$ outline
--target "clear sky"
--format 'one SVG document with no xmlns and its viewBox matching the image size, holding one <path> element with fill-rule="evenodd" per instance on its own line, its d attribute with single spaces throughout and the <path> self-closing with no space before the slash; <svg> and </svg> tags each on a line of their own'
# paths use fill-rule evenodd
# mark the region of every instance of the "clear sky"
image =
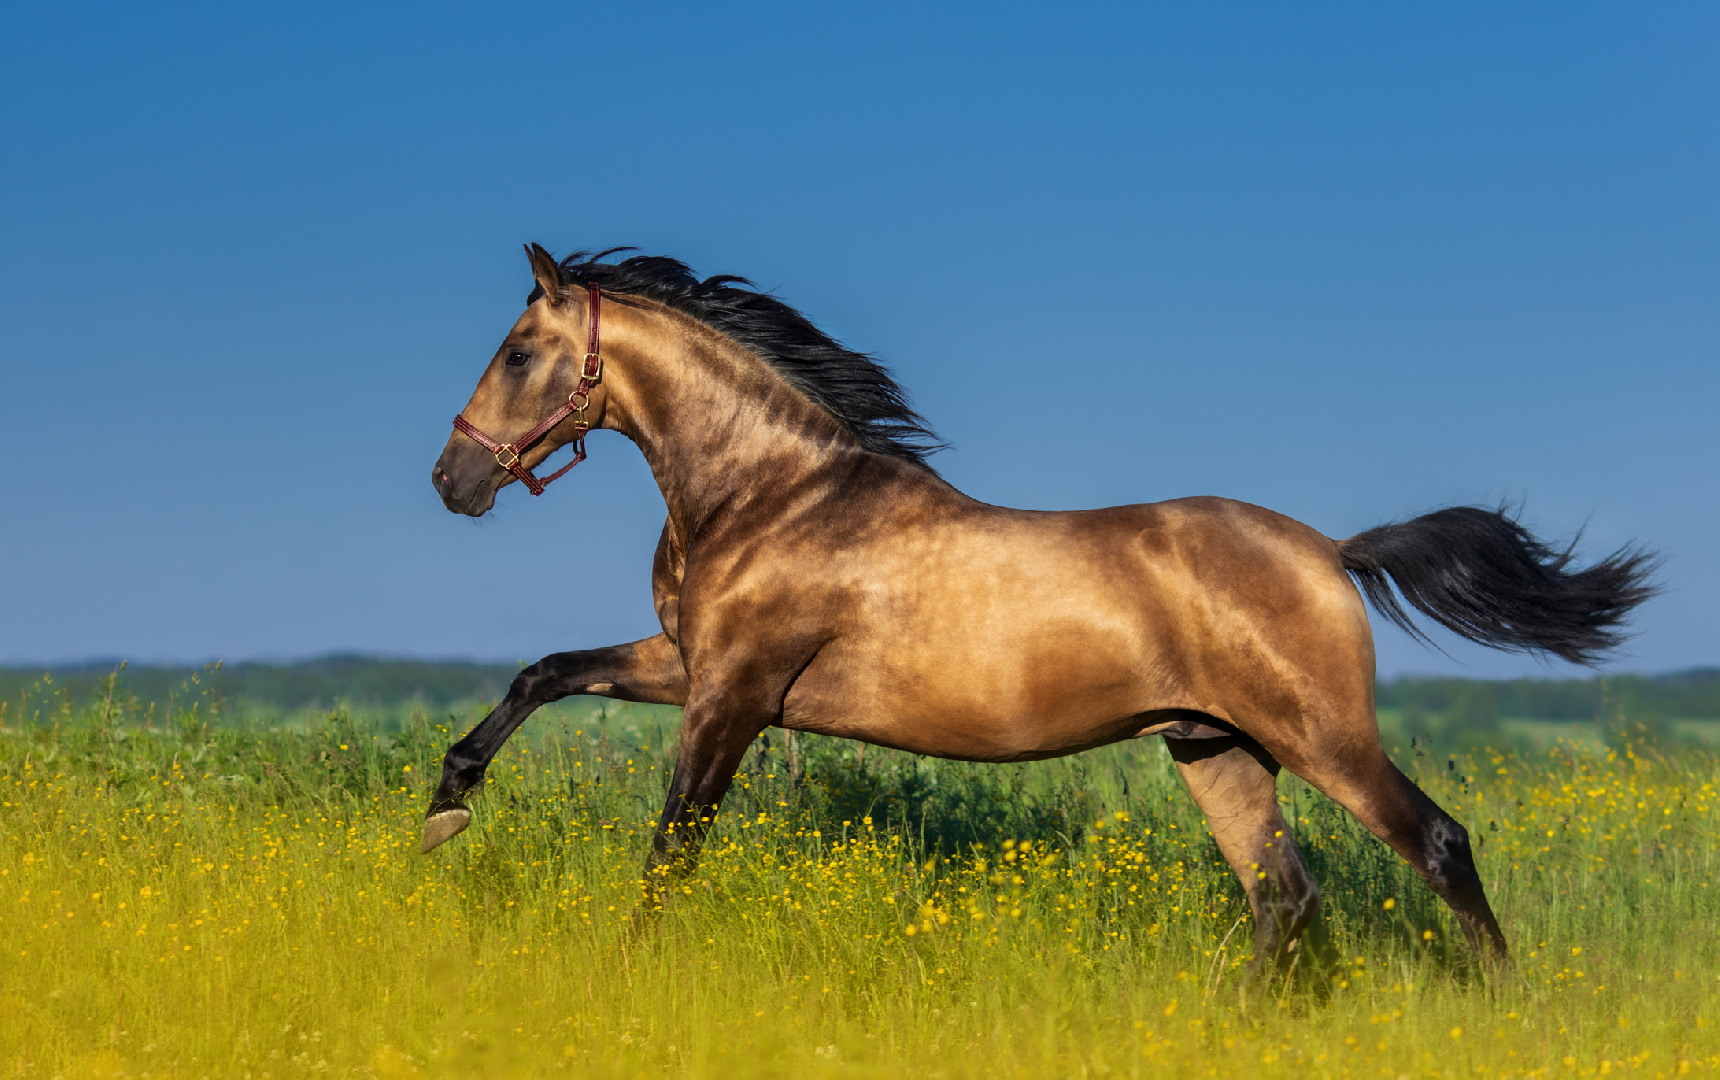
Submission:
<svg viewBox="0 0 1720 1080">
<path fill-rule="evenodd" d="M 515 660 L 653 633 L 647 574 L 662 505 L 638 451 L 612 432 L 592 437 L 590 461 L 539 499 L 511 486 L 481 523 L 443 511 L 427 479 L 448 427 L 530 288 L 521 242 L 556 250 L 629 244 L 768 286 L 849 344 L 881 355 L 953 448 L 934 463 L 979 499 L 1034 508 L 1072 508 L 1212 493 L 1262 503 L 1336 536 L 1452 503 L 1522 500 L 1529 524 L 1597 554 L 1637 537 L 1665 551 L 1666 595 L 1644 608 L 1622 669 L 1653 671 L 1718 662 L 1720 390 L 1720 10 L 1709 4 L 561 4 L 5 5 L 0 21 L 0 662 L 289 658 L 334 651 Z M 1433 653 L 1380 629 L 1380 673 L 1543 674 L 1568 670 L 1454 644 Z"/>
</svg>

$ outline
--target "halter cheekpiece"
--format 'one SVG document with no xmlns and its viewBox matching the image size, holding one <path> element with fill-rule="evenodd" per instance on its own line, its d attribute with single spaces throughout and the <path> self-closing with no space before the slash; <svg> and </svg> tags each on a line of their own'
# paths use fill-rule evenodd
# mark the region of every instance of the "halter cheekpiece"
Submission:
<svg viewBox="0 0 1720 1080">
<path fill-rule="evenodd" d="M 498 464 L 516 477 L 536 496 L 542 494 L 546 486 L 566 473 L 585 459 L 584 437 L 591 427 L 585 417 L 592 390 L 602 381 L 603 362 L 599 349 L 599 327 L 600 293 L 597 285 L 588 283 L 588 348 L 584 356 L 579 379 L 566 401 L 541 422 L 513 441 L 504 443 L 491 438 L 458 414 L 453 421 L 454 427 L 493 453 Z M 547 478 L 540 480 L 521 462 L 521 455 L 569 416 L 575 417 L 572 460 Z"/>
</svg>

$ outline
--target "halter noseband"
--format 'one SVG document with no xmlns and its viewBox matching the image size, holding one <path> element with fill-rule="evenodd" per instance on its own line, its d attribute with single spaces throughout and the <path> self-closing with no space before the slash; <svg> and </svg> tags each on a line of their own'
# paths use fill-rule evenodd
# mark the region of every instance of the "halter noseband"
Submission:
<svg viewBox="0 0 1720 1080">
<path fill-rule="evenodd" d="M 600 293 L 597 285 L 588 283 L 588 346 L 576 386 L 565 402 L 541 422 L 511 442 L 503 443 L 489 437 L 459 414 L 453 420 L 454 427 L 493 453 L 498 464 L 516 477 L 536 496 L 542 494 L 545 487 L 585 459 L 584 436 L 591 428 L 585 417 L 592 389 L 601 382 L 603 363 L 599 350 L 599 325 Z M 570 415 L 576 417 L 572 442 L 576 455 L 567 464 L 543 480 L 539 480 L 521 461 L 522 454 Z"/>
</svg>

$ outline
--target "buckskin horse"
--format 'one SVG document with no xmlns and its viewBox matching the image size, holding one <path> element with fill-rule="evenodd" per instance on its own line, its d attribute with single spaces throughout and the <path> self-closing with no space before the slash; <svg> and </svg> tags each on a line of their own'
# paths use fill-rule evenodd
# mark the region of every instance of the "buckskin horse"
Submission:
<svg viewBox="0 0 1720 1080">
<path fill-rule="evenodd" d="M 1321 898 L 1276 801 L 1276 776 L 1285 767 L 1341 805 L 1400 854 L 1452 908 L 1481 954 L 1503 958 L 1508 949 L 1477 872 L 1466 831 L 1390 762 L 1379 741 L 1373 698 L 1374 649 L 1363 597 L 1392 622 L 1419 633 L 1401 601 L 1469 641 L 1590 664 L 1619 641 L 1621 620 L 1651 593 L 1652 557 L 1629 547 L 1582 569 L 1501 511 L 1455 506 L 1338 541 L 1268 509 L 1212 496 L 1074 512 L 1032 512 L 983 504 L 955 489 L 925 463 L 937 440 L 882 365 L 833 341 L 796 310 L 731 275 L 701 280 L 672 258 L 577 254 L 559 262 L 535 243 L 527 248 L 535 284 L 520 318 L 495 352 L 433 469 L 433 485 L 449 511 L 480 517 L 515 479 L 536 494 L 584 456 L 583 436 L 594 427 L 623 433 L 643 451 L 668 508 L 651 575 L 661 634 L 629 644 L 553 654 L 522 670 L 497 708 L 448 750 L 423 830 L 426 853 L 470 824 L 467 802 L 503 743 L 538 706 L 574 694 L 683 706 L 679 756 L 646 863 L 646 908 L 661 899 L 664 874 L 689 871 L 749 744 L 771 725 L 965 761 L 1014 762 L 1056 757 L 1127 739 L 1159 734 L 1247 895 L 1256 924 L 1253 970 L 1286 963 Z M 569 442 L 574 460 L 542 481 L 531 471 Z"/>
</svg>

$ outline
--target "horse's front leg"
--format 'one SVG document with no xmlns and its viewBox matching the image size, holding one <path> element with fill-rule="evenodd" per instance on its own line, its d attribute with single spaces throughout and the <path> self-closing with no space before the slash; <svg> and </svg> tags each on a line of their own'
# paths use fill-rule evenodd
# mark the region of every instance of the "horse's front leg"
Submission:
<svg viewBox="0 0 1720 1080">
<path fill-rule="evenodd" d="M 684 715 L 679 754 L 663 812 L 644 868 L 644 905 L 641 914 L 647 918 L 660 908 L 671 877 L 688 877 L 696 868 L 702 843 L 713 825 L 722 802 L 753 739 L 780 715 L 780 704 L 773 709 L 758 703 L 725 699 L 690 702 Z"/>
<path fill-rule="evenodd" d="M 522 670 L 513 681 L 505 698 L 485 719 L 446 752 L 441 780 L 426 815 L 422 851 L 428 852 L 464 830 L 472 818 L 465 801 L 483 782 L 487 767 L 510 736 L 539 706 L 568 696 L 586 694 L 647 703 L 681 705 L 686 703 L 687 681 L 678 649 L 662 634 L 644 640 L 620 646 L 553 654 Z"/>
</svg>

